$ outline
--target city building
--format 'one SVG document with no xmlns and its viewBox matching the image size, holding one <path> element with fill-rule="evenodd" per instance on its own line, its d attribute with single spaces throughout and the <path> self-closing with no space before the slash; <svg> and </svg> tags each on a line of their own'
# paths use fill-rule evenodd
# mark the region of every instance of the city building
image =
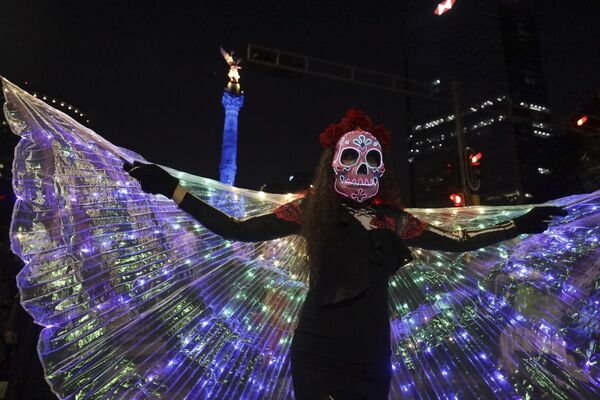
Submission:
<svg viewBox="0 0 600 400">
<path fill-rule="evenodd" d="M 430 83 L 432 95 L 453 99 L 452 81 L 459 82 L 459 103 L 463 112 L 466 145 L 483 155 L 480 168 L 481 184 L 477 194 L 481 204 L 541 203 L 556 194 L 552 187 L 556 172 L 556 146 L 546 92 L 535 21 L 515 0 L 463 0 L 455 3 L 452 9 L 440 15 L 434 14 L 437 2 L 419 2 L 405 23 L 405 72 L 408 78 Z M 409 98 L 407 112 L 409 126 L 408 145 L 411 179 L 412 205 L 420 207 L 429 206 L 436 207 L 451 206 L 450 195 L 461 191 L 455 130 L 455 111 L 452 103 L 442 103 L 420 98 Z"/>
</svg>

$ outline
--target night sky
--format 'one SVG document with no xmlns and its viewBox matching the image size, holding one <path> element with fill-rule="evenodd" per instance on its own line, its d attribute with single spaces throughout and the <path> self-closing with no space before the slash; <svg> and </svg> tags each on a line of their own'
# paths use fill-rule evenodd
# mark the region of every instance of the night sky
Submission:
<svg viewBox="0 0 600 400">
<path fill-rule="evenodd" d="M 219 53 L 219 45 L 243 54 L 249 42 L 297 53 L 395 74 L 402 75 L 402 24 L 410 12 L 417 12 L 411 1 L 344 2 L 304 1 L 289 2 L 179 1 L 49 1 L 7 0 L 0 2 L 0 74 L 21 86 L 27 80 L 29 89 L 52 95 L 79 107 L 91 117 L 91 128 L 114 143 L 138 152 L 149 160 L 217 180 L 224 114 L 220 101 L 226 81 L 227 65 Z M 313 170 L 320 152 L 318 135 L 329 123 L 338 121 L 349 106 L 362 108 L 376 120 L 391 128 L 403 186 L 407 188 L 406 158 L 403 96 L 397 94 L 314 77 L 276 73 L 245 65 L 240 74 L 246 102 L 240 113 L 237 186 L 258 189 L 264 182 L 283 182 L 295 171 Z M 591 98 L 600 89 L 600 0 L 532 0 L 522 2 L 533 12 L 538 24 L 550 105 L 557 114 L 566 115 Z M 432 13 L 436 2 L 419 0 L 419 10 Z"/>
</svg>

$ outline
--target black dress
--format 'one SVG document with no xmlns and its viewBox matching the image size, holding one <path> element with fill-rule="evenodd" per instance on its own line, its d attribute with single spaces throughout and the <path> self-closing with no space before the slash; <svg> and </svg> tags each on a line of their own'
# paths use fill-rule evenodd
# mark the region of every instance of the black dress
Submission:
<svg viewBox="0 0 600 400">
<path fill-rule="evenodd" d="M 391 360 L 388 294 L 388 278 L 413 258 L 407 246 L 448 251 L 468 251 L 517 236 L 513 221 L 485 229 L 457 234 L 441 230 L 423 222 L 405 212 L 371 204 L 355 206 L 351 203 L 341 203 L 339 217 L 334 226 L 325 236 L 320 261 L 321 274 L 315 285 L 311 282 L 292 341 L 290 357 L 294 392 L 296 400 L 341 400 L 364 399 L 387 400 L 391 379 Z M 302 221 L 301 204 L 294 201 L 278 208 L 272 213 L 243 220 L 232 218 L 188 193 L 179 206 L 190 214 L 208 229 L 228 240 L 249 241 L 262 241 L 299 233 Z"/>
</svg>

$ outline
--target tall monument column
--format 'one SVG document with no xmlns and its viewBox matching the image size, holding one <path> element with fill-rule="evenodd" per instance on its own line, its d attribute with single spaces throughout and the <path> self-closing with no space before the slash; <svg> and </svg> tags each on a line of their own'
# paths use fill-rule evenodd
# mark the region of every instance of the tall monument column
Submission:
<svg viewBox="0 0 600 400">
<path fill-rule="evenodd" d="M 238 115 L 240 110 L 243 105 L 244 98 L 239 81 L 240 60 L 236 58 L 221 48 L 221 52 L 230 67 L 228 75 L 229 81 L 225 89 L 222 99 L 222 103 L 225 110 L 225 117 L 223 135 L 222 153 L 220 165 L 220 182 L 229 185 L 234 185 L 237 168 L 236 160 L 237 156 L 237 141 Z"/>
<path fill-rule="evenodd" d="M 225 117 L 223 135 L 222 153 L 220 165 L 220 181 L 225 184 L 232 185 L 234 184 L 237 167 L 236 163 L 237 149 L 237 140 L 238 118 L 239 111 L 243 105 L 244 96 L 233 94 L 226 90 L 223 95 L 222 101 L 225 111 Z"/>
</svg>

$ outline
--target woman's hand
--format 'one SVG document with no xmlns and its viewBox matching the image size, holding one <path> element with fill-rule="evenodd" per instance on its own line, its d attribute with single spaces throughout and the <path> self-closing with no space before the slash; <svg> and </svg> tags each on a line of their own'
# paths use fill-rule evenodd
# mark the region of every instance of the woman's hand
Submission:
<svg viewBox="0 0 600 400">
<path fill-rule="evenodd" d="M 513 219 L 517 230 L 521 234 L 542 233 L 547 229 L 551 219 L 554 216 L 564 216 L 568 214 L 563 208 L 552 206 L 543 206 L 541 207 L 535 207 L 527 213 L 523 215 Z"/>
<path fill-rule="evenodd" d="M 171 175 L 159 166 L 154 164 L 146 164 L 136 161 L 132 164 L 125 162 L 123 168 L 128 174 L 140 182 L 142 190 L 148 193 L 157 194 L 161 194 L 171 199 L 179 182 L 179 180 Z"/>
</svg>

